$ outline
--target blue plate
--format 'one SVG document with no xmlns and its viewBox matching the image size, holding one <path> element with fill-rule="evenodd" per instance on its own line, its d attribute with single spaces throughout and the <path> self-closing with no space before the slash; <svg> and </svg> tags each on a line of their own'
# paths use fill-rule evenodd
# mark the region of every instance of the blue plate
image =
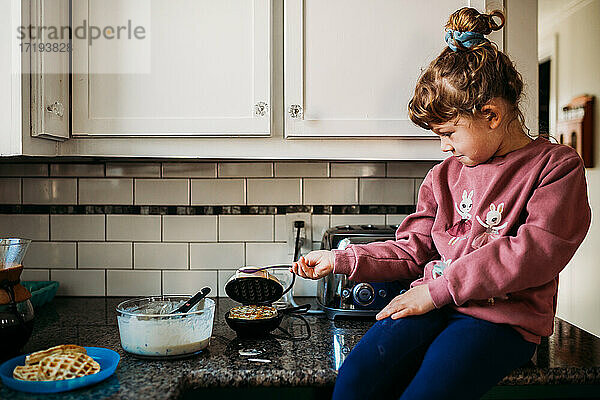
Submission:
<svg viewBox="0 0 600 400">
<path fill-rule="evenodd" d="M 13 378 L 13 371 L 16 366 L 25 364 L 25 355 L 19 356 L 11 359 L 3 363 L 0 367 L 0 377 L 4 385 L 15 390 L 32 393 L 55 393 L 68 391 L 87 386 L 103 381 L 112 375 L 115 371 L 119 362 L 120 358 L 119 354 L 112 350 L 98 347 L 85 347 L 87 354 L 100 364 L 101 370 L 95 374 L 72 379 L 56 381 L 44 381 L 40 382 L 30 381 L 24 381 Z"/>
</svg>

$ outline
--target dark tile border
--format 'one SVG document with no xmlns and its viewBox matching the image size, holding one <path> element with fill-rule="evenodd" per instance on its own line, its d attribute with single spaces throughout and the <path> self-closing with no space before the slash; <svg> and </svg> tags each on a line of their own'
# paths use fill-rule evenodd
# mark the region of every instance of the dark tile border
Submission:
<svg viewBox="0 0 600 400">
<path fill-rule="evenodd" d="M 119 215 L 284 215 L 288 213 L 309 213 L 317 215 L 346 214 L 409 214 L 415 211 L 415 205 L 320 205 L 310 206 L 302 205 L 280 206 L 159 206 L 103 205 L 0 205 L 0 214 L 42 214 L 77 215 L 112 214 Z"/>
</svg>

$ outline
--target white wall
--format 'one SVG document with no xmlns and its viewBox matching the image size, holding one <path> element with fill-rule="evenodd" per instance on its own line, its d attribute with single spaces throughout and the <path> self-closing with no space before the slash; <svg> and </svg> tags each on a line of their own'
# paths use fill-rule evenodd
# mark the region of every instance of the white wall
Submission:
<svg viewBox="0 0 600 400">
<path fill-rule="evenodd" d="M 546 0 L 540 0 L 539 49 L 554 49 L 554 58 L 552 64 L 556 78 L 556 87 L 550 89 L 555 98 L 553 104 L 559 109 L 574 97 L 581 94 L 588 94 L 596 96 L 595 111 L 595 129 L 596 140 L 594 152 L 596 167 L 587 169 L 588 191 L 593 215 L 591 228 L 584 242 L 571 262 L 560 275 L 558 316 L 600 337 L 600 295 L 598 289 L 600 285 L 600 276 L 598 265 L 600 258 L 600 247 L 597 245 L 600 239 L 600 224 L 596 215 L 600 207 L 600 172 L 597 166 L 600 165 L 600 156 L 598 135 L 600 131 L 600 74 L 597 69 L 600 62 L 600 0 L 580 0 L 563 3 L 564 8 L 554 7 L 550 3 L 545 10 Z M 543 58 L 547 54 L 540 54 Z"/>
<path fill-rule="evenodd" d="M 524 114 L 526 126 L 530 128 L 532 134 L 536 134 L 538 125 L 538 66 L 536 54 L 537 42 L 537 0 L 506 0 L 506 26 L 504 30 L 504 49 L 514 63 L 517 69 L 521 73 L 524 83 L 524 88 L 520 106 Z"/>
</svg>

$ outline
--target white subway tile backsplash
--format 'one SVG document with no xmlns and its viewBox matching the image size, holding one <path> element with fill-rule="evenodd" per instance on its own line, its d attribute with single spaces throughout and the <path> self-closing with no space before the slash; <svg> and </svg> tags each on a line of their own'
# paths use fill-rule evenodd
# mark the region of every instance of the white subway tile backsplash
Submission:
<svg viewBox="0 0 600 400">
<path fill-rule="evenodd" d="M 93 179 L 83 178 L 79 180 L 79 204 L 85 205 L 89 204 L 106 205 L 133 205 L 133 179 L 129 178 L 105 178 Z"/>
<path fill-rule="evenodd" d="M 244 243 L 192 243 L 190 246 L 190 269 L 223 269 L 230 268 L 237 269 L 245 265 Z"/>
<path fill-rule="evenodd" d="M 174 241 L 177 242 L 217 242 L 217 216 L 178 215 L 164 215 L 162 218 L 163 241 L 168 242 Z"/>
<path fill-rule="evenodd" d="M 301 204 L 301 188 L 300 179 L 247 179 L 247 205 L 296 205 Z"/>
<path fill-rule="evenodd" d="M 330 215 L 316 215 L 312 214 L 312 238 L 313 242 L 317 241 L 320 242 L 325 232 L 330 226 Z"/>
<path fill-rule="evenodd" d="M 24 261 L 26 268 L 21 278 L 32 280 L 57 280 L 61 283 L 59 295 L 105 296 L 135 296 L 169 294 L 194 294 L 205 285 L 211 287 L 211 296 L 225 296 L 224 284 L 239 267 L 291 263 L 286 215 L 259 214 L 185 215 L 146 215 L 146 207 L 142 207 L 142 215 L 114 214 L 64 214 L 0 214 L 0 236 L 28 237 L 34 240 Z M 83 162 L 76 163 L 24 164 L 0 164 L 0 200 L 0 204 L 97 205 L 117 206 L 128 205 L 159 206 L 163 205 L 228 206 L 248 205 L 252 206 L 299 205 L 415 204 L 419 187 L 428 171 L 438 161 L 424 162 L 186 162 Z M 350 224 L 398 224 L 407 216 L 398 214 L 347 215 L 313 214 L 311 218 L 312 248 L 319 249 L 322 236 L 329 227 Z M 315 296 L 317 282 L 298 278 L 292 293 L 296 296 Z"/>
<path fill-rule="evenodd" d="M 58 295 L 69 296 L 103 296 L 106 294 L 105 285 L 105 270 L 51 270 L 50 275 L 50 279 L 59 282 Z"/>
<path fill-rule="evenodd" d="M 167 178 L 216 178 L 217 172 L 216 163 L 206 163 L 184 162 L 176 162 L 172 163 L 162 163 L 162 177 Z"/>
<path fill-rule="evenodd" d="M 108 296 L 155 296 L 161 294 L 161 271 L 145 271 L 141 270 L 135 271 L 127 271 L 107 270 L 107 285 L 106 292 Z"/>
<path fill-rule="evenodd" d="M 135 205 L 190 205 L 189 186 L 189 180 L 185 179 L 135 179 Z"/>
<path fill-rule="evenodd" d="M 77 204 L 77 182 L 75 178 L 23 178 L 23 204 Z"/>
<path fill-rule="evenodd" d="M 46 269 L 28 269 L 25 267 L 21 275 L 21 281 L 48 281 L 50 278 L 50 271 Z"/>
<path fill-rule="evenodd" d="M 386 224 L 389 225 L 396 225 L 401 223 L 407 216 L 407 214 L 390 214 L 386 215 Z"/>
<path fill-rule="evenodd" d="M 275 215 L 275 239 L 274 237 L 275 242 L 287 242 L 288 238 L 287 224 L 287 220 L 286 215 Z"/>
<path fill-rule="evenodd" d="M 25 214 L 4 214 L 0 216 L 0 235 L 3 237 L 17 237 L 26 238 L 34 240 L 49 240 L 49 215 Z"/>
<path fill-rule="evenodd" d="M 293 256 L 288 255 L 289 251 L 287 243 L 246 243 L 246 266 L 263 266 L 277 264 L 290 264 Z"/>
<path fill-rule="evenodd" d="M 106 163 L 106 177 L 141 177 L 160 178 L 161 168 L 160 163 L 134 163 Z"/>
<path fill-rule="evenodd" d="M 0 204 L 21 204 L 21 178 L 2 178 L 0 181 Z"/>
<path fill-rule="evenodd" d="M 76 249 L 76 243 L 50 242 L 32 242 L 22 263 L 28 268 L 40 268 L 75 269 L 77 264 Z"/>
<path fill-rule="evenodd" d="M 303 204 L 310 205 L 337 205 L 341 204 L 348 205 L 358 204 L 358 179 L 314 179 L 308 178 L 303 180 L 304 195 Z"/>
<path fill-rule="evenodd" d="M 419 178 L 425 177 L 429 170 L 440 161 L 408 161 L 406 162 L 387 162 L 387 177 Z"/>
<path fill-rule="evenodd" d="M 78 269 L 132 269 L 132 243 L 104 242 L 78 242 Z"/>
<path fill-rule="evenodd" d="M 134 243 L 134 269 L 188 269 L 188 251 L 189 245 L 186 243 Z"/>
<path fill-rule="evenodd" d="M 331 177 L 385 177 L 385 163 L 349 163 L 335 162 L 331 164 Z"/>
<path fill-rule="evenodd" d="M 269 242 L 274 240 L 274 219 L 273 215 L 219 215 L 219 241 L 264 241 Z"/>
<path fill-rule="evenodd" d="M 217 282 L 218 276 L 218 271 L 162 271 L 163 286 L 163 295 L 188 295 L 192 296 L 202 289 L 202 288 L 207 286 L 211 289 L 208 297 L 216 297 L 218 294 L 218 287 Z"/>
<path fill-rule="evenodd" d="M 218 177 L 273 177 L 273 163 L 246 162 L 241 163 L 218 163 Z"/>
<path fill-rule="evenodd" d="M 2 163 L 0 166 L 0 176 L 5 177 L 13 177 L 36 176 L 48 176 L 48 164 L 27 164 L 29 163 L 6 164 Z"/>
<path fill-rule="evenodd" d="M 105 168 L 104 164 L 71 164 L 66 163 L 64 164 L 50 164 L 50 176 L 57 176 L 80 177 L 103 177 L 105 173 Z"/>
<path fill-rule="evenodd" d="M 360 191 L 359 200 L 360 204 L 375 204 L 398 205 L 409 205 L 414 204 L 414 180 L 410 179 L 362 178 L 359 182 L 359 187 Z"/>
<path fill-rule="evenodd" d="M 56 241 L 103 241 L 105 237 L 105 215 L 50 215 L 50 226 L 51 230 L 50 235 L 51 240 Z"/>
<path fill-rule="evenodd" d="M 243 179 L 191 179 L 191 205 L 245 205 L 245 184 Z"/>
<path fill-rule="evenodd" d="M 374 225 L 381 224 L 385 224 L 385 215 L 367 214 L 360 215 L 331 215 L 331 227 L 334 227 L 342 225 L 359 225 L 370 224 Z"/>
<path fill-rule="evenodd" d="M 275 168 L 275 177 L 328 177 L 328 163 L 324 162 L 285 162 L 276 162 L 274 166 Z"/>
<path fill-rule="evenodd" d="M 106 215 L 106 225 L 107 229 L 106 236 L 107 241 L 150 241 L 159 242 L 161 239 L 161 215 Z"/>
<path fill-rule="evenodd" d="M 219 286 L 218 295 L 220 297 L 228 297 L 228 296 L 225 290 L 225 286 L 228 281 L 236 272 L 236 270 L 221 270 L 219 271 L 218 272 L 218 288 Z"/>
</svg>

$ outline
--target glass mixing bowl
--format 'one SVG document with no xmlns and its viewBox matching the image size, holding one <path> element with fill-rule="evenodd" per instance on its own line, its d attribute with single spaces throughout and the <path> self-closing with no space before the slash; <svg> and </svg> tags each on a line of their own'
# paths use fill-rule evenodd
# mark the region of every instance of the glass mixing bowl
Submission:
<svg viewBox="0 0 600 400">
<path fill-rule="evenodd" d="M 192 297 L 190 296 L 155 296 L 124 301 L 117 306 L 116 310 L 121 344 L 124 350 L 139 357 L 148 358 L 173 358 L 186 357 L 198 353 L 207 347 L 212 333 L 215 305 L 214 299 L 205 298 L 193 307 L 188 313 L 169 314 Z"/>
</svg>

